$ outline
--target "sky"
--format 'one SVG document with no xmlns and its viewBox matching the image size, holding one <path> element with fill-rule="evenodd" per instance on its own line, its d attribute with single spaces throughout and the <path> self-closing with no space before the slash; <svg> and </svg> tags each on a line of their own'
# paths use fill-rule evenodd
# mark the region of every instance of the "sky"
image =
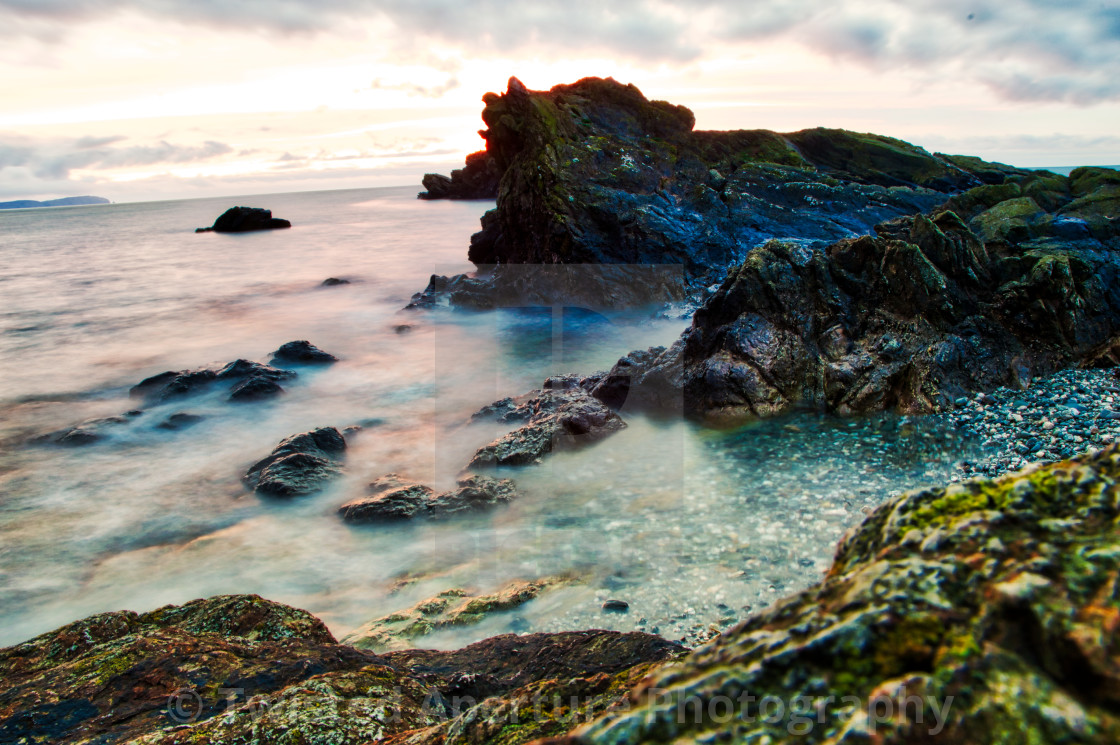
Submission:
<svg viewBox="0 0 1120 745">
<path fill-rule="evenodd" d="M 0 199 L 40 199 L 89 194 L 126 201 L 416 184 L 426 171 L 446 172 L 482 146 L 481 95 L 504 90 L 511 74 L 538 90 L 594 74 L 637 85 L 648 97 L 686 105 L 695 112 L 699 129 L 838 127 L 899 137 L 934 151 L 975 155 L 1024 167 L 1120 164 L 1120 0 L 695 0 L 686 4 L 651 0 L 567 0 L 560 2 L 461 0 L 0 0 Z"/>
</svg>

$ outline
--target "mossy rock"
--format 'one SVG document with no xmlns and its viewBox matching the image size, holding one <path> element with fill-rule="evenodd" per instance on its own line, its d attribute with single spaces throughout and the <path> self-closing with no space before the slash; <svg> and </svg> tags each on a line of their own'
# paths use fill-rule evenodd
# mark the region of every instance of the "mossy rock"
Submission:
<svg viewBox="0 0 1120 745">
<path fill-rule="evenodd" d="M 1017 242 L 1029 239 L 1031 235 L 1031 225 L 1035 219 L 1039 218 L 1045 213 L 1032 197 L 1025 196 L 1003 201 L 973 217 L 969 224 L 972 230 L 985 242 L 1000 240 L 1007 240 Z"/>
<path fill-rule="evenodd" d="M 1110 168 L 1086 166 L 1077 168 L 1072 171 L 1069 177 L 1072 194 L 1077 197 L 1083 197 L 1091 194 L 1102 187 L 1109 186 L 1120 186 L 1120 171 Z"/>
</svg>

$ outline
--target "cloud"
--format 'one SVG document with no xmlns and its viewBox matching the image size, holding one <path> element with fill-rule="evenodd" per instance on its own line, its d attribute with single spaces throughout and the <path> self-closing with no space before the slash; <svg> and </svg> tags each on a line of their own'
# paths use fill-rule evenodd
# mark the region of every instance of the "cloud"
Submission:
<svg viewBox="0 0 1120 745">
<path fill-rule="evenodd" d="M 20 168 L 37 178 L 52 181 L 63 181 L 70 178 L 74 170 L 100 170 L 162 164 L 178 164 L 208 160 L 232 153 L 234 149 L 222 142 L 208 141 L 198 145 L 176 145 L 163 140 L 153 144 L 124 147 L 107 147 L 128 138 L 115 137 L 82 137 L 75 140 L 30 140 L 26 138 L 13 138 L 8 144 L 0 140 L 0 172 L 10 169 Z"/>
<path fill-rule="evenodd" d="M 431 98 L 440 98 L 445 94 L 460 87 L 459 79 L 450 76 L 444 83 L 433 86 L 424 86 L 414 83 L 393 83 L 387 82 L 380 78 L 374 80 L 371 85 L 372 90 L 393 90 L 404 91 L 410 95 Z"/>
<path fill-rule="evenodd" d="M 394 0 L 215 0 L 0 0 L 0 37 L 17 35 L 51 38 L 63 35 L 72 23 L 109 18 L 115 12 L 139 12 L 166 22 L 206 25 L 228 33 L 308 34 L 378 28 L 385 41 L 396 46 L 409 40 L 418 50 L 451 46 L 470 56 L 529 54 L 606 54 L 649 62 L 677 62 L 699 59 L 719 45 L 749 52 L 755 43 L 773 40 L 794 42 L 818 53 L 880 69 L 907 68 L 928 76 L 970 79 L 988 85 L 996 95 L 1015 100 L 1071 102 L 1081 104 L 1120 99 L 1120 10 L 1113 0 L 757 0 L 693 0 L 687 4 L 656 0 L 570 0 L 564 4 L 497 0 L 411 0 L 405 4 Z M 439 88 L 415 87 L 416 95 L 439 95 Z"/>
</svg>

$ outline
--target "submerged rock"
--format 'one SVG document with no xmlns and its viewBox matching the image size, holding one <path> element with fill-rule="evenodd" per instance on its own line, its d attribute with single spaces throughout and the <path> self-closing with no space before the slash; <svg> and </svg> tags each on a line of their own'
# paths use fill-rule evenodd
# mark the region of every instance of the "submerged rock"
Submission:
<svg viewBox="0 0 1120 745">
<path fill-rule="evenodd" d="M 325 427 L 288 437 L 281 441 L 270 455 L 251 466 L 243 477 L 243 482 L 258 493 L 279 497 L 300 496 L 318 491 L 341 473 L 340 463 L 347 447 L 344 437 L 334 427 Z"/>
<path fill-rule="evenodd" d="M 322 350 L 305 340 L 299 340 L 286 343 L 272 353 L 272 363 L 328 364 L 338 361 L 338 358 Z"/>
<path fill-rule="evenodd" d="M 505 93 L 485 95 L 486 151 L 500 177 L 496 209 L 482 217 L 482 230 L 471 238 L 469 259 L 481 268 L 496 267 L 475 277 L 434 278 L 425 294 L 413 302 L 418 307 L 445 298 L 454 304 L 483 307 L 540 294 L 567 301 L 612 293 L 625 302 L 657 302 L 689 296 L 722 276 L 725 266 L 742 260 L 751 247 L 775 237 L 827 242 L 867 233 L 880 221 L 932 208 L 951 194 L 1000 176 L 1027 173 L 1007 166 L 935 154 L 893 138 L 821 128 L 786 134 L 760 130 L 720 132 L 693 131 L 694 116 L 687 108 L 645 98 L 637 88 L 608 79 L 588 78 L 546 91 L 529 91 L 514 77 Z M 587 275 L 574 285 L 548 275 L 518 271 L 517 265 L 611 265 L 616 271 Z M 646 274 L 618 280 L 637 265 L 645 265 Z M 653 278 L 647 272 L 653 266 L 678 268 Z"/>
<path fill-rule="evenodd" d="M 128 417 L 118 416 L 90 419 L 71 427 L 34 438 L 32 442 L 40 444 L 53 444 L 68 447 L 80 447 L 103 441 L 110 436 L 110 431 L 129 422 Z"/>
<path fill-rule="evenodd" d="M 478 450 L 470 462 L 469 467 L 524 465 L 537 462 L 545 455 L 554 451 L 586 446 L 626 427 L 625 423 L 615 412 L 578 386 L 569 388 L 545 388 L 530 395 L 511 408 L 504 400 L 493 404 L 476 413 L 475 418 L 497 414 L 501 422 L 526 421 L 524 425 Z"/>
<path fill-rule="evenodd" d="M 1120 452 L 1114 447 L 1067 462 L 1029 470 L 994 481 L 977 481 L 905 494 L 883 505 L 842 541 L 827 579 L 736 626 L 677 665 L 667 666 L 631 693 L 631 706 L 577 730 L 563 743 L 760 741 L 821 743 L 862 742 L 902 743 L 1113 742 L 1120 733 L 1118 660 L 1113 640 L 1120 604 L 1113 589 L 1119 579 Z M 760 701 L 787 702 L 780 712 L 760 712 Z M 730 712 L 728 717 L 693 716 L 697 712 Z"/>
<path fill-rule="evenodd" d="M 321 286 L 331 287 L 332 286 L 346 285 L 351 283 L 350 280 L 343 278 L 329 277 L 321 282 Z"/>
<path fill-rule="evenodd" d="M 371 621 L 345 637 L 344 641 L 360 648 L 379 652 L 413 648 L 423 637 L 440 630 L 477 624 L 496 613 L 511 611 L 547 592 L 570 583 L 574 578 L 567 576 L 558 576 L 529 581 L 512 581 L 492 592 L 484 593 L 472 592 L 462 588 L 450 588 L 417 603 L 412 607 Z"/>
<path fill-rule="evenodd" d="M 343 519 L 352 523 L 391 522 L 418 518 L 441 519 L 463 514 L 483 511 L 511 501 L 517 496 L 512 480 L 498 480 L 482 476 L 470 475 L 460 479 L 456 488 L 437 495 L 431 487 L 403 479 L 396 474 L 387 474 L 368 485 L 368 495 L 343 504 L 338 510 Z"/>
<path fill-rule="evenodd" d="M 240 206 L 230 208 L 219 217 L 211 227 L 199 228 L 195 232 L 217 232 L 228 233 L 290 228 L 292 224 L 288 220 L 272 217 L 271 211 L 266 209 Z"/>
</svg>

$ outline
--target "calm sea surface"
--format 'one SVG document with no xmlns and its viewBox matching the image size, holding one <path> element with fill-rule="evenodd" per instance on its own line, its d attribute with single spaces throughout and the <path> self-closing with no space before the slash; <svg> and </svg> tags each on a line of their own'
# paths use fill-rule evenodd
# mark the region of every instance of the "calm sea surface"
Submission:
<svg viewBox="0 0 1120 745">
<path fill-rule="evenodd" d="M 628 350 L 672 342 L 688 321 L 526 308 L 479 313 L 401 310 L 432 274 L 469 271 L 465 250 L 486 202 L 420 202 L 411 187 L 0 212 L 0 647 L 90 614 L 125 608 L 140 611 L 214 594 L 253 592 L 312 611 L 339 635 L 453 585 L 488 591 L 512 579 L 576 572 L 587 580 L 475 627 L 428 639 L 427 645 L 450 647 L 511 629 L 644 628 L 677 638 L 699 625 L 722 625 L 816 580 L 828 565 L 837 538 L 890 492 L 945 478 L 960 446 L 897 417 L 839 420 L 804 414 L 728 432 L 631 416 L 628 429 L 589 448 L 501 474 L 516 479 L 522 497 L 507 509 L 450 523 L 379 527 L 348 527 L 335 510 L 379 476 L 394 472 L 446 489 L 474 451 L 502 430 L 468 423 L 471 412 L 498 398 L 528 392 L 550 374 L 602 370 Z M 28 444 L 36 435 L 137 408 L 127 389 L 147 375 L 247 358 L 264 361 L 282 342 L 304 338 L 341 358 L 337 365 L 304 373 L 274 402 L 233 406 L 218 392 L 151 407 L 103 441 L 79 449 Z M 363 425 L 351 443 L 344 477 L 318 495 L 285 501 L 263 499 L 243 489 L 238 476 L 284 437 L 313 427 Z M 294 223 L 291 230 L 236 235 L 194 234 L 234 203 L 265 207 Z M 172 432 L 156 425 L 181 410 L 205 417 L 194 427 Z M 607 597 L 629 601 L 630 614 L 604 614 L 599 607 Z M 401 592 L 390 589 L 403 575 L 426 578 Z M 349 285 L 320 287 L 331 276 L 348 278 Z"/>
</svg>

